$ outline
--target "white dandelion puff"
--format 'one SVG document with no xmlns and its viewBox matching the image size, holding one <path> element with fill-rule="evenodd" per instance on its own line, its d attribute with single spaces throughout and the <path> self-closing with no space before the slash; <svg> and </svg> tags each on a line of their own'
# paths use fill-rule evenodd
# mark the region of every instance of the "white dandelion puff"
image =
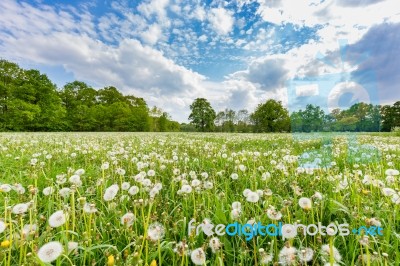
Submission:
<svg viewBox="0 0 400 266">
<path fill-rule="evenodd" d="M 12 186 L 8 184 L 1 184 L 0 187 L 0 191 L 3 192 L 10 192 L 12 190 Z"/>
<path fill-rule="evenodd" d="M 121 185 L 121 189 L 127 191 L 125 190 L 129 190 L 130 186 L 130 183 L 128 182 L 123 182 Z"/>
<path fill-rule="evenodd" d="M 126 171 L 125 170 L 121 168 L 118 168 L 115 170 L 116 174 L 117 174 L 122 176 L 125 175 Z"/>
<path fill-rule="evenodd" d="M 62 226 L 66 221 L 66 215 L 63 210 L 59 210 L 55 212 L 50 216 L 48 221 L 50 226 L 54 228 L 57 227 Z"/>
<path fill-rule="evenodd" d="M 137 186 L 133 186 L 129 188 L 128 193 L 133 196 L 134 195 L 135 195 L 139 192 L 139 188 Z"/>
<path fill-rule="evenodd" d="M 281 231 L 283 239 L 292 239 L 297 236 L 297 231 L 295 226 L 291 224 L 284 224 L 282 227 L 282 231 Z"/>
<path fill-rule="evenodd" d="M 7 227 L 6 223 L 5 223 L 2 221 L 0 221 L 0 233 L 3 233 Z"/>
<path fill-rule="evenodd" d="M 386 175 L 389 176 L 395 176 L 399 175 L 399 171 L 395 169 L 387 169 L 385 172 Z"/>
<path fill-rule="evenodd" d="M 251 191 L 251 192 L 248 193 L 246 199 L 249 202 L 255 203 L 258 202 L 260 197 L 258 193 L 256 192 Z"/>
<path fill-rule="evenodd" d="M 63 188 L 59 190 L 59 195 L 64 198 L 68 197 L 70 195 L 71 189 L 69 188 Z"/>
<path fill-rule="evenodd" d="M 304 197 L 303 197 L 299 199 L 299 203 L 298 201 L 300 207 L 305 210 L 310 210 L 312 207 L 312 203 L 311 199 Z"/>
<path fill-rule="evenodd" d="M 282 213 L 279 211 L 277 211 L 273 208 L 269 208 L 267 211 L 267 216 L 272 220 L 280 220 L 282 217 Z"/>
<path fill-rule="evenodd" d="M 150 225 L 149 224 L 148 233 L 148 237 L 149 237 L 151 241 L 157 241 L 164 237 L 165 233 L 165 230 L 163 225 L 157 222 Z"/>
<path fill-rule="evenodd" d="M 156 173 L 154 170 L 150 169 L 149 171 L 148 169 L 147 175 L 150 177 L 154 177 Z"/>
<path fill-rule="evenodd" d="M 96 208 L 95 204 L 91 203 L 85 203 L 83 209 L 84 212 L 88 214 L 91 214 L 97 212 L 97 208 Z"/>
<path fill-rule="evenodd" d="M 314 253 L 313 249 L 309 248 L 305 248 L 305 249 L 298 250 L 298 252 L 297 254 L 300 262 L 305 263 L 309 262 L 313 259 Z"/>
<path fill-rule="evenodd" d="M 109 163 L 107 162 L 103 163 L 101 166 L 101 170 L 105 170 L 109 169 Z"/>
<path fill-rule="evenodd" d="M 234 209 L 239 209 L 240 211 L 241 207 L 241 203 L 237 201 L 235 202 L 233 202 L 231 206 L 233 210 Z"/>
<path fill-rule="evenodd" d="M 83 169 L 79 169 L 77 170 L 76 170 L 74 174 L 77 175 L 81 176 L 81 175 L 85 174 L 85 170 Z"/>
<path fill-rule="evenodd" d="M 136 219 L 135 215 L 133 213 L 129 212 L 125 214 L 121 217 L 121 224 L 126 226 L 128 227 L 132 226 L 134 222 Z"/>
<path fill-rule="evenodd" d="M 61 255 L 63 251 L 63 247 L 61 243 L 57 241 L 52 241 L 42 246 L 38 251 L 37 255 L 40 260 L 45 263 L 50 263 L 54 261 Z"/>
<path fill-rule="evenodd" d="M 206 255 L 203 249 L 201 248 L 196 248 L 198 249 L 194 249 L 191 253 L 191 258 L 192 262 L 196 265 L 204 265 L 206 260 Z"/>
<path fill-rule="evenodd" d="M 391 188 L 382 188 L 382 190 L 381 190 L 383 195 L 386 196 L 391 196 L 397 192 L 393 189 Z"/>
<path fill-rule="evenodd" d="M 42 192 L 43 194 L 43 195 L 47 196 L 51 195 L 54 191 L 54 188 L 52 187 L 48 187 L 44 188 Z"/>
<path fill-rule="evenodd" d="M 221 241 L 216 237 L 212 237 L 209 242 L 209 246 L 210 246 L 212 252 L 215 253 L 221 249 L 222 245 Z"/>
<path fill-rule="evenodd" d="M 286 247 L 285 245 L 279 253 L 279 264 L 286 266 L 292 265 L 295 263 L 296 259 L 296 255 L 297 251 L 296 248 L 292 247 Z"/>
<path fill-rule="evenodd" d="M 75 175 L 77 174 L 73 175 L 69 178 L 69 182 L 76 185 L 80 185 L 82 183 L 81 180 L 80 175 Z"/>
<path fill-rule="evenodd" d="M 253 192 L 249 189 L 245 189 L 243 192 L 243 196 L 246 197 L 247 197 L 250 192 Z"/>
<path fill-rule="evenodd" d="M 182 193 L 184 193 L 188 194 L 192 192 L 192 187 L 189 185 L 183 185 L 181 189 Z"/>
<path fill-rule="evenodd" d="M 12 212 L 12 213 L 17 214 L 22 214 L 26 212 L 27 212 L 28 208 L 28 204 L 24 203 L 19 203 L 21 204 L 17 204 L 13 207 Z"/>
<path fill-rule="evenodd" d="M 107 188 L 104 193 L 103 198 L 106 201 L 112 201 L 116 196 L 119 190 L 119 186 L 116 184 L 114 184 Z"/>
</svg>

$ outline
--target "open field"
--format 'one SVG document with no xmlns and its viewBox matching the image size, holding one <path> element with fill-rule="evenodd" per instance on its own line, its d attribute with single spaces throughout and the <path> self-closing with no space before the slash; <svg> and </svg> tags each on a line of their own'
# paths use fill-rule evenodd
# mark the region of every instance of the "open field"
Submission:
<svg viewBox="0 0 400 266">
<path fill-rule="evenodd" d="M 0 240 L 0 265 L 42 265 L 47 262 L 58 265 L 290 265 L 400 265 L 400 175 L 400 138 L 388 135 L 321 135 L 261 134 L 227 134 L 173 133 L 167 134 L 129 133 L 1 133 L 0 138 Z M 304 235 L 301 230 L 293 232 L 293 227 L 285 226 L 281 236 L 252 235 L 247 241 L 250 231 L 245 231 L 242 236 L 217 235 L 216 231 L 209 236 L 211 226 L 206 226 L 196 235 L 195 230 L 189 233 L 189 222 L 194 219 L 193 224 L 230 224 L 236 221 L 240 224 L 295 224 L 348 224 L 349 235 L 340 235 L 331 228 L 322 233 Z M 362 227 L 384 229 L 357 233 L 351 230 Z"/>
</svg>

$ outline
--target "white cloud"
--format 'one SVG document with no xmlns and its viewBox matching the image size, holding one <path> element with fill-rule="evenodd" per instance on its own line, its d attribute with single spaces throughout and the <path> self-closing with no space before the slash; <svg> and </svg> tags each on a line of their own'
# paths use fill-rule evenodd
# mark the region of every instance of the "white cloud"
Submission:
<svg viewBox="0 0 400 266">
<path fill-rule="evenodd" d="M 204 35 L 202 35 L 197 39 L 201 42 L 206 42 L 208 38 L 207 35 L 203 34 Z"/>
<path fill-rule="evenodd" d="M 309 84 L 311 85 L 306 85 L 296 86 L 295 91 L 296 89 L 296 96 L 299 97 L 310 96 L 314 96 L 319 95 L 319 88 L 318 84 Z"/>
<path fill-rule="evenodd" d="M 257 12 L 261 15 L 264 20 L 272 23 L 279 24 L 293 23 L 297 25 L 313 27 L 319 25 L 324 26 L 317 32 L 320 37 L 320 42 L 326 47 L 330 47 L 337 42 L 338 39 L 347 39 L 350 44 L 354 43 L 360 39 L 371 26 L 386 22 L 395 22 L 400 20 L 400 14 L 397 0 L 388 0 L 384 1 L 374 0 L 361 1 L 357 0 L 329 0 L 323 1 L 315 0 L 311 1 L 307 0 L 285 1 L 281 0 L 277 0 L 272 3 L 270 1 L 258 0 L 260 5 Z"/>
<path fill-rule="evenodd" d="M 284 84 L 288 77 L 287 75 L 288 71 L 285 66 L 287 59 L 283 56 L 273 56 L 267 56 L 253 60 L 250 63 L 247 70 L 242 71 L 238 71 L 230 75 L 229 74 L 229 78 L 239 80 L 245 80 L 254 84 L 258 84 L 258 88 L 264 91 L 273 91 L 284 87 Z"/>
<path fill-rule="evenodd" d="M 197 6 L 194 11 L 193 10 L 192 17 L 193 17 L 200 21 L 204 21 L 206 17 L 206 12 L 202 6 Z"/>
<path fill-rule="evenodd" d="M 232 12 L 220 7 L 221 8 L 212 8 L 209 13 L 208 15 L 208 19 L 211 24 L 211 26 L 215 32 L 221 35 L 226 35 L 230 33 L 232 31 L 235 20 L 234 20 Z"/>
<path fill-rule="evenodd" d="M 100 87 L 112 85 L 120 89 L 125 93 L 131 93 L 145 98 L 150 106 L 155 104 L 166 110 L 171 110 L 173 117 L 183 122 L 187 119 L 180 114 L 187 114 L 187 107 L 193 99 L 192 94 L 203 93 L 203 84 L 205 77 L 184 67 L 165 57 L 162 52 L 148 46 L 144 46 L 137 39 L 125 38 L 116 45 L 108 45 L 92 37 L 81 29 L 75 29 L 79 24 L 76 17 L 64 15 L 61 20 L 56 10 L 49 7 L 38 9 L 27 4 L 21 5 L 12 1 L 0 4 L 4 8 L 0 12 L 0 21 L 12 18 L 19 22 L 12 25 L 12 34 L 7 34 L 12 24 L 0 23 L 0 53 L 8 59 L 18 61 L 25 61 L 48 65 L 62 65 L 67 71 L 72 73 L 76 79 L 85 81 Z M 160 30 L 155 26 L 148 29 L 154 39 L 149 36 L 143 35 L 150 44 L 154 43 L 159 37 Z M 28 24 L 33 15 L 37 19 L 35 23 Z M 70 25 L 61 31 L 63 25 Z"/>
<path fill-rule="evenodd" d="M 151 45 L 152 45 L 156 44 L 158 40 L 159 40 L 163 37 L 162 35 L 162 31 L 161 27 L 157 24 L 152 24 L 154 25 L 150 25 L 147 30 L 142 32 L 140 35 L 143 41 L 148 44 Z"/>
<path fill-rule="evenodd" d="M 165 20 L 166 16 L 166 8 L 169 4 L 169 0 L 149 0 L 142 3 L 137 7 L 138 11 L 142 13 L 146 18 L 150 19 L 152 15 L 156 15 L 157 16 L 159 20 Z"/>
<path fill-rule="evenodd" d="M 62 66 L 75 77 L 100 87 L 114 85 L 124 92 L 145 98 L 150 106 L 157 105 L 171 114 L 174 119 L 185 122 L 189 114 L 189 106 L 196 97 L 207 97 L 217 110 L 228 108 L 238 109 L 247 108 L 250 112 L 261 102 L 271 98 L 287 103 L 285 82 L 295 77 L 314 76 L 342 71 L 338 51 L 338 39 L 346 39 L 349 44 L 357 43 L 373 25 L 384 21 L 391 22 L 400 21 L 396 0 L 379 1 L 371 0 L 363 2 L 356 0 L 337 0 L 315 1 L 297 0 L 292 2 L 279 0 L 260 0 L 258 12 L 264 20 L 278 24 L 287 23 L 310 26 L 322 25 L 317 32 L 319 39 L 291 49 L 283 54 L 270 54 L 279 47 L 279 28 L 262 28 L 257 21 L 248 28 L 244 19 L 235 22 L 234 13 L 223 6 L 231 8 L 232 3 L 213 2 L 212 7 L 201 6 L 199 1 L 189 4 L 185 1 L 147 0 L 134 9 L 123 3 L 113 2 L 112 7 L 119 15 L 108 13 L 96 18 L 85 9 L 78 10 L 69 6 L 53 7 L 41 4 L 36 5 L 10 0 L 1 0 L 0 5 L 0 54 L 6 58 L 17 62 L 21 60 L 48 65 Z M 212 82 L 202 75 L 180 65 L 194 65 L 211 57 L 220 63 L 227 57 L 246 62 L 248 66 L 227 76 L 224 81 Z M 214 48 L 224 50 L 227 46 L 241 49 L 245 55 L 237 54 L 214 53 Z M 318 51 L 333 61 L 332 67 L 316 59 Z M 235 26 L 243 29 L 243 36 L 239 37 L 231 34 Z M 252 0 L 236 0 L 241 9 Z M 355 65 L 344 64 L 346 71 L 354 71 Z M 191 23 L 201 26 L 200 30 L 189 27 Z M 173 12 L 173 20 L 167 16 Z M 166 40 L 173 39 L 171 43 Z"/>
</svg>

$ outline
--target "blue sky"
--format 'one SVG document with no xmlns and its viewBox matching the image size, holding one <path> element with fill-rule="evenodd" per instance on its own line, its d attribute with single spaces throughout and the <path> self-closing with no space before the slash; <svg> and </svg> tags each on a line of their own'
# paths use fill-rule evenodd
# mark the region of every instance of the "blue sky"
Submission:
<svg viewBox="0 0 400 266">
<path fill-rule="evenodd" d="M 229 107 L 237 110 L 247 108 L 250 112 L 260 103 L 270 98 L 278 99 L 291 110 L 301 108 L 308 103 L 318 104 L 329 110 L 338 107 L 344 108 L 355 101 L 367 101 L 384 104 L 400 100 L 400 93 L 396 85 L 400 81 L 398 48 L 400 44 L 400 7 L 396 0 L 295 0 L 236 0 L 232 1 L 166 0 L 124 1 L 94 0 L 90 1 L 74 0 L 69 1 L 49 0 L 2 0 L 0 4 L 0 53 L 3 58 L 17 62 L 23 67 L 39 69 L 45 73 L 60 87 L 73 80 L 82 80 L 97 88 L 112 85 L 120 89 L 123 93 L 143 97 L 150 106 L 156 105 L 171 114 L 172 118 L 182 122 L 187 121 L 190 103 L 197 97 L 207 97 L 217 111 Z M 347 43 L 346 49 L 340 50 L 339 42 Z M 323 83 L 327 77 L 332 78 L 331 83 Z"/>
</svg>

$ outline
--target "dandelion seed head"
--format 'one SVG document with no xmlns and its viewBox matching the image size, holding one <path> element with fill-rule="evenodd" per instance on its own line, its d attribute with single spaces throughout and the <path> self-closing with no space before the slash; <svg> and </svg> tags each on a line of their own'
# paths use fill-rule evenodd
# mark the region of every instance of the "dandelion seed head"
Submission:
<svg viewBox="0 0 400 266">
<path fill-rule="evenodd" d="M 50 226 L 54 228 L 57 227 L 62 226 L 66 221 L 66 216 L 63 210 L 59 210 L 55 212 L 50 216 L 48 221 Z"/>
<path fill-rule="evenodd" d="M 112 201 L 116 196 L 119 190 L 119 186 L 116 184 L 114 184 L 107 188 L 104 193 L 103 198 L 106 201 Z"/>
<path fill-rule="evenodd" d="M 148 237 L 149 237 L 151 241 L 157 241 L 163 238 L 165 234 L 165 229 L 163 225 L 160 223 L 156 222 L 149 225 L 148 232 Z"/>
<path fill-rule="evenodd" d="M 198 249 L 194 249 L 191 253 L 191 258 L 192 262 L 196 265 L 204 265 L 206 260 L 206 255 L 203 249 L 201 248 L 196 248 Z"/>
<path fill-rule="evenodd" d="M 136 219 L 135 215 L 133 213 L 129 212 L 125 214 L 121 217 L 121 224 L 127 227 L 128 227 L 132 226 Z"/>
<path fill-rule="evenodd" d="M 295 263 L 296 259 L 296 255 L 297 251 L 296 248 L 292 247 L 287 247 L 285 245 L 279 253 L 279 263 L 282 265 L 287 266 L 292 265 Z"/>
<path fill-rule="evenodd" d="M 29 206 L 27 205 L 29 204 L 24 203 L 21 203 L 17 204 L 13 207 L 12 212 L 12 213 L 17 214 L 22 214 L 27 212 Z"/>
<path fill-rule="evenodd" d="M 40 260 L 45 263 L 50 263 L 54 261 L 61 255 L 63 251 L 63 247 L 61 243 L 57 241 L 53 241 L 43 245 L 38 251 L 37 255 Z"/>
</svg>

